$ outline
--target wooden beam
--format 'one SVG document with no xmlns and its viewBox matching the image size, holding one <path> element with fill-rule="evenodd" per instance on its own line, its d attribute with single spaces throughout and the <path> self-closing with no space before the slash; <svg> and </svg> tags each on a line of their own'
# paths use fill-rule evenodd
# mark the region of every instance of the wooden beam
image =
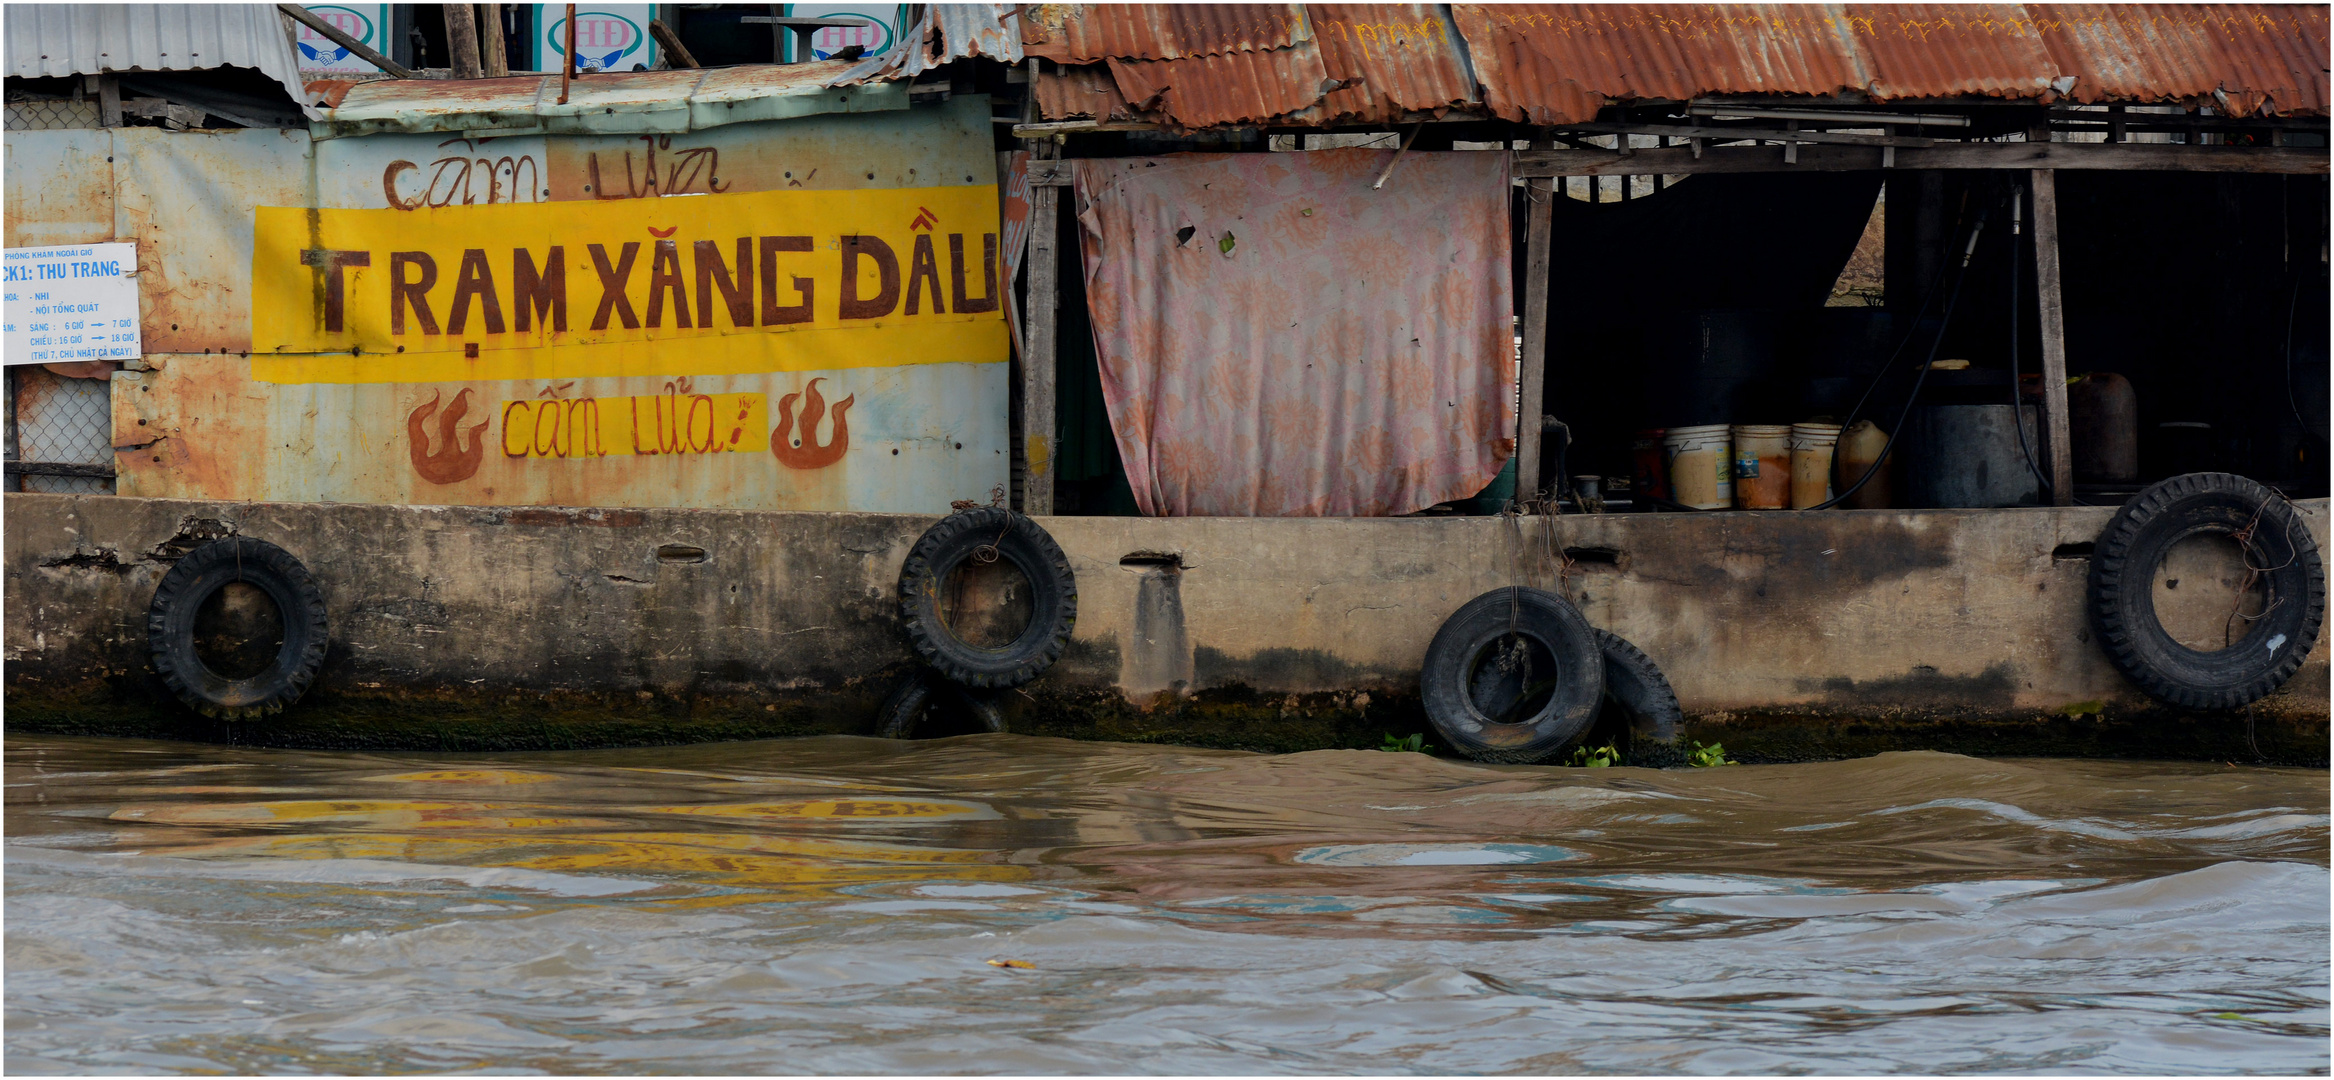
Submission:
<svg viewBox="0 0 2334 1080">
<path fill-rule="evenodd" d="M 479 37 L 483 75 L 488 78 L 507 77 L 510 73 L 508 65 L 508 43 L 502 27 L 502 5 L 498 3 L 478 4 L 480 31 Z"/>
<path fill-rule="evenodd" d="M 1543 479 L 1540 475 L 1541 415 L 1547 410 L 1544 402 L 1547 316 L 1551 252 L 1552 203 L 1555 180 L 1537 177 L 1526 183 L 1527 217 L 1525 244 L 1526 269 L 1522 310 L 1520 392 L 1516 446 L 1517 462 L 1515 498 L 1520 506 L 1539 502 Z"/>
<path fill-rule="evenodd" d="M 651 34 L 665 50 L 669 59 L 676 61 L 674 66 L 689 69 L 696 69 L 702 66 L 681 41 L 675 32 L 661 20 L 650 20 L 649 27 Z"/>
<path fill-rule="evenodd" d="M 2244 147 L 2147 144 L 1978 142 L 1938 144 L 1926 147 L 1806 146 L 1798 148 L 1798 163 L 1786 164 L 1784 148 L 1776 146 L 1706 146 L 1697 156 L 1691 148 L 1640 149 L 1625 157 L 1613 152 L 1574 150 L 1515 151 L 1514 174 L 1527 177 L 1721 173 L 1866 171 L 1884 168 L 1884 152 L 1894 154 L 1894 168 L 1903 170 L 2032 169 L 2120 170 L 2329 175 L 2329 150 L 2322 147 Z"/>
<path fill-rule="evenodd" d="M 280 13 L 313 30 L 339 46 L 350 50 L 352 54 L 396 78 L 413 78 L 415 72 L 390 60 L 384 55 L 300 6 L 281 2 L 276 8 Z"/>
<path fill-rule="evenodd" d="M 473 80 L 483 77 L 474 7 L 468 3 L 442 5 L 453 78 L 459 80 Z"/>
<path fill-rule="evenodd" d="M 2045 413 L 2045 436 L 2055 505 L 2072 506 L 2074 492 L 2068 411 L 2064 317 L 2055 194 L 2055 173 L 2047 168 L 2031 171 L 2035 252 Z"/>
<path fill-rule="evenodd" d="M 16 476 L 31 475 L 95 478 L 110 478 L 116 476 L 113 465 L 101 464 L 27 462 L 10 460 L 5 462 L 4 470 L 6 475 Z"/>
<path fill-rule="evenodd" d="M 1056 363 L 1059 296 L 1058 211 L 1060 187 L 1032 187 L 1025 340 L 1029 348 L 1023 359 L 1021 384 L 1025 475 L 1022 512 L 1036 517 L 1053 514 L 1055 465 L 1053 437 L 1056 423 Z"/>
<path fill-rule="evenodd" d="M 1863 134 L 1817 130 L 1779 129 L 1755 129 L 1727 125 L 1624 124 L 1588 123 L 1567 126 L 1566 131 L 1598 135 L 1644 135 L 1668 138 L 1702 138 L 1714 140 L 1732 140 L 1878 146 L 1927 147 L 1939 144 L 1937 139 L 1925 137 Z"/>
</svg>

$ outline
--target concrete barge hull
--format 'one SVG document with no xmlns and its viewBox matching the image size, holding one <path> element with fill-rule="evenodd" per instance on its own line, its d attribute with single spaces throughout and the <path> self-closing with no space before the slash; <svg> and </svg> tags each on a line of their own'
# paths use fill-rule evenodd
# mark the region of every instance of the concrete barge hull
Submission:
<svg viewBox="0 0 2334 1080">
<path fill-rule="evenodd" d="M 1985 753 L 2328 761 L 2329 666 L 2323 637 L 2292 682 L 2242 715 L 2188 715 L 2140 696 L 2093 642 L 2084 607 L 2089 548 L 2113 511 L 2083 508 L 1413 519 L 1040 518 L 1072 560 L 1081 594 L 1074 642 L 1054 669 L 1002 700 L 1015 732 L 1268 750 L 1376 745 L 1384 736 L 1429 730 L 1417 700 L 1418 666 L 1440 622 L 1474 595 L 1516 582 L 1561 590 L 1597 625 L 1629 638 L 1664 667 L 1689 718 L 1687 734 L 1747 760 L 1815 759 L 1914 747 Z M 439 749 L 559 748 L 870 731 L 881 699 L 915 667 L 897 620 L 897 573 L 931 516 L 858 513 L 240 503 L 11 493 L 5 496 L 5 688 L 11 730 L 206 739 L 279 746 Z M 305 561 L 328 601 L 332 644 L 317 684 L 284 716 L 230 725 L 192 715 L 159 682 L 148 659 L 145 615 L 159 577 L 192 547 L 226 534 L 265 538 Z M 2158 575 L 2166 620 L 2216 626 L 2241 566 L 2205 550 Z M 2299 504 L 2320 549 L 2328 547 L 2328 505 Z"/>
</svg>

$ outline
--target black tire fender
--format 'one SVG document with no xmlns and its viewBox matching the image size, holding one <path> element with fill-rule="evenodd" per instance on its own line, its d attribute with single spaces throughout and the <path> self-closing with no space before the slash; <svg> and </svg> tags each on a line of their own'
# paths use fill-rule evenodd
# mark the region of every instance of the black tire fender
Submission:
<svg viewBox="0 0 2334 1080">
<path fill-rule="evenodd" d="M 2226 473 L 2194 473 L 2169 478 L 2142 491 L 2119 509 L 2095 543 L 2089 581 L 2089 614 L 2101 646 L 2118 669 L 2147 695 L 2175 706 L 2204 711 L 2236 710 L 2270 694 L 2290 679 L 2316 644 L 2326 609 L 2326 581 L 2320 553 L 2299 513 L 2279 494 L 2250 479 Z M 2183 539 L 2215 533 L 2238 540 L 2267 594 L 2267 609 L 2227 648 L 2206 653 L 2183 645 L 2166 631 L 2154 608 L 2155 577 L 2168 552 Z"/>
<path fill-rule="evenodd" d="M 330 638 L 327 615 L 322 594 L 301 561 L 277 545 L 249 537 L 231 537 L 209 542 L 187 553 L 163 576 L 150 603 L 148 625 L 150 655 L 158 675 L 180 700 L 201 715 L 223 720 L 250 719 L 278 713 L 299 699 L 320 671 Z M 229 584 L 238 582 L 260 589 L 276 604 L 285 634 L 272 663 L 248 678 L 228 679 L 209 669 L 196 653 L 194 623 L 204 603 Z"/>
<path fill-rule="evenodd" d="M 1600 628 L 1594 633 L 1603 661 L 1605 715 L 1616 712 L 1627 725 L 1627 764 L 1658 768 L 1682 763 L 1686 759 L 1679 743 L 1683 725 L 1682 707 L 1660 667 L 1631 642 Z"/>
<path fill-rule="evenodd" d="M 993 698 L 936 678 L 928 671 L 918 671 L 903 681 L 886 700 L 879 715 L 878 733 L 881 738 L 910 739 L 930 709 L 950 705 L 961 709 L 993 734 L 1007 731 L 1004 719 Z"/>
<path fill-rule="evenodd" d="M 1538 762 L 1556 755 L 1585 733 L 1596 715 L 1605 690 L 1604 664 L 1594 630 L 1569 602 L 1550 592 L 1525 588 L 1501 588 L 1474 598 L 1452 615 L 1435 634 L 1421 669 L 1421 698 L 1429 719 L 1449 746 L 1476 760 L 1516 763 Z M 1529 714 L 1507 719 L 1508 710 L 1527 706 L 1543 687 L 1549 699 Z M 1511 627 L 1518 641 L 1509 642 Z"/>
<path fill-rule="evenodd" d="M 957 512 L 936 523 L 914 544 L 901 569 L 899 588 L 902 621 L 910 643 L 918 656 L 943 678 L 975 688 L 1007 688 L 1029 683 L 1059 658 L 1077 621 L 1077 581 L 1065 555 L 1048 533 L 1031 518 L 1004 508 L 986 507 Z M 1032 608 L 1030 622 L 1017 638 L 1001 648 L 983 648 L 960 639 L 947 626 L 940 613 L 940 585 L 967 560 L 1008 559 L 1030 583 Z"/>
</svg>

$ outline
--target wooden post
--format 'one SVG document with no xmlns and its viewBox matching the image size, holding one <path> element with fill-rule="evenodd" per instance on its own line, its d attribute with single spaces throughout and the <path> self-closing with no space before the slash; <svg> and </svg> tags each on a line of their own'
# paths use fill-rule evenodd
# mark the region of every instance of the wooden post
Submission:
<svg viewBox="0 0 2334 1080">
<path fill-rule="evenodd" d="M 482 75 L 479 44 L 473 5 L 466 3 L 442 5 L 453 79 L 461 80 L 479 79 Z"/>
<path fill-rule="evenodd" d="M 2044 427 L 2055 506 L 2072 506 L 2074 496 L 2068 411 L 2064 317 L 2056 211 L 2054 170 L 2040 169 L 2030 171 L 2033 203 L 2034 242 L 2042 356 L 2042 377 L 2045 410 Z"/>
<path fill-rule="evenodd" d="M 1031 213 L 1027 285 L 1028 299 L 1024 337 L 1028 347 L 1022 366 L 1022 416 L 1026 475 L 1022 512 L 1035 516 L 1052 515 L 1055 468 L 1053 439 L 1056 413 L 1056 362 L 1059 295 L 1058 269 L 1058 200 L 1062 187 L 1033 185 L 1030 191 Z"/>
<path fill-rule="evenodd" d="M 487 78 L 507 77 L 510 73 L 508 65 L 508 43 L 502 27 L 502 5 L 498 3 L 479 4 L 480 26 L 480 46 L 483 74 Z"/>
<path fill-rule="evenodd" d="M 115 75 L 109 73 L 93 76 L 97 80 L 102 127 L 115 128 L 123 126 L 123 116 L 119 84 Z"/>
<path fill-rule="evenodd" d="M 1526 269 L 1522 310 L 1520 392 L 1516 446 L 1517 461 L 1515 497 L 1520 507 L 1539 499 L 1543 479 L 1540 475 L 1541 417 L 1544 412 L 1545 362 L 1553 187 L 1552 179 L 1533 178 L 1526 185 L 1528 211 L 1525 242 Z M 1532 140 L 1535 148 L 1545 149 L 1553 142 L 1543 134 Z M 1547 500 L 1552 507 L 1556 495 Z"/>
</svg>

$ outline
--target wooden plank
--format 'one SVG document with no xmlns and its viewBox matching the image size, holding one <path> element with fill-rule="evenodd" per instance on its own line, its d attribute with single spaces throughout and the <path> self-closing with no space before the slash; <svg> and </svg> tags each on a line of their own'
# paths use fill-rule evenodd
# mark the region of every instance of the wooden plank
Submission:
<svg viewBox="0 0 2334 1080">
<path fill-rule="evenodd" d="M 6 461 L 4 468 L 5 473 L 12 476 L 35 475 L 93 478 L 110 478 L 116 475 L 113 465 L 98 464 Z"/>
<path fill-rule="evenodd" d="M 2072 473 L 2068 410 L 2064 319 L 2055 196 L 2055 173 L 2050 169 L 2037 169 L 2030 172 L 2034 214 L 2034 242 L 2042 355 L 2042 381 L 2044 392 L 2046 441 L 2055 505 L 2071 506 L 2075 488 Z"/>
<path fill-rule="evenodd" d="M 1552 239 L 1551 229 L 1554 180 L 1538 177 L 1527 183 L 1526 269 L 1521 337 L 1520 406 L 1518 410 L 1516 496 L 1519 506 L 1538 502 L 1543 479 L 1540 475 L 1541 415 L 1545 412 L 1545 372 L 1548 295 Z"/>
<path fill-rule="evenodd" d="M 2328 148 L 2199 146 L 2164 144 L 2044 143 L 1963 143 L 1889 148 L 1896 169 L 2032 169 L 2131 170 L 2313 175 L 2329 175 Z M 1568 176 L 1881 170 L 1884 148 L 1857 146 L 1801 146 L 1796 164 L 1786 163 L 1783 146 L 1725 146 L 1704 148 L 1698 156 L 1689 148 L 1640 149 L 1625 157 L 1611 152 L 1575 150 L 1515 151 L 1514 173 L 1519 176 Z"/>
<path fill-rule="evenodd" d="M 479 40 L 483 73 L 486 78 L 507 77 L 510 73 L 508 65 L 508 42 L 502 25 L 502 5 L 498 3 L 478 4 L 479 26 Z M 693 67 L 698 66 L 692 61 L 686 66 Z M 686 57 L 686 49 L 681 52 Z"/>
<path fill-rule="evenodd" d="M 1053 514 L 1057 329 L 1059 300 L 1058 216 L 1059 186 L 1032 187 L 1027 316 L 1023 334 L 1028 347 L 1023 363 L 1021 392 L 1026 476 L 1022 512 L 1035 516 Z"/>
<path fill-rule="evenodd" d="M 453 78 L 457 80 L 474 80 L 483 77 L 474 7 L 468 3 L 442 5 L 446 33 Z"/>
</svg>

